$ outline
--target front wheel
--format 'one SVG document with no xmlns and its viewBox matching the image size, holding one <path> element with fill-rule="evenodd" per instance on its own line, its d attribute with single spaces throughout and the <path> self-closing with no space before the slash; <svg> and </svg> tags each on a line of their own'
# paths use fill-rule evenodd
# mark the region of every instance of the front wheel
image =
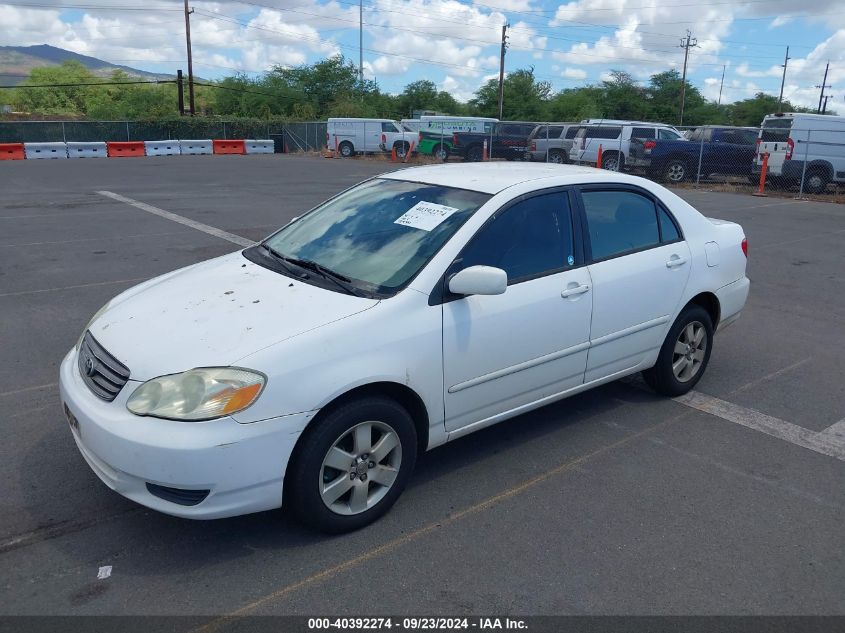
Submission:
<svg viewBox="0 0 845 633">
<path fill-rule="evenodd" d="M 559 150 L 549 150 L 549 162 L 556 164 L 564 164 L 567 162 L 563 152 Z"/>
<path fill-rule="evenodd" d="M 301 522 L 327 533 L 341 533 L 365 527 L 385 514 L 403 491 L 414 468 L 417 454 L 417 438 L 413 421 L 405 409 L 389 398 L 369 397 L 347 403 L 333 410 L 313 428 L 307 430 L 286 474 L 287 488 L 292 510 Z"/>
<path fill-rule="evenodd" d="M 468 149 L 466 153 L 466 160 L 470 162 L 478 162 L 483 160 L 483 150 L 481 146 L 473 146 Z"/>
<path fill-rule="evenodd" d="M 607 154 L 603 156 L 601 165 L 603 169 L 611 171 L 617 171 L 617 172 L 622 170 L 622 162 L 620 159 L 619 155 L 615 153 Z"/>
<path fill-rule="evenodd" d="M 690 305 L 683 310 L 669 331 L 660 351 L 655 366 L 643 372 L 644 379 L 657 393 L 672 397 L 682 395 L 691 390 L 702 376 L 708 364 L 712 348 L 713 332 L 712 320 L 705 309 L 697 305 Z"/>
<path fill-rule="evenodd" d="M 815 169 L 807 174 L 804 186 L 807 192 L 813 194 L 818 194 L 822 193 L 826 190 L 829 180 L 826 174 Z"/>
<path fill-rule="evenodd" d="M 403 160 L 405 159 L 408 153 L 409 148 L 408 144 L 403 142 L 404 143 L 395 143 L 394 147 L 396 151 L 396 155 L 398 159 Z"/>
</svg>

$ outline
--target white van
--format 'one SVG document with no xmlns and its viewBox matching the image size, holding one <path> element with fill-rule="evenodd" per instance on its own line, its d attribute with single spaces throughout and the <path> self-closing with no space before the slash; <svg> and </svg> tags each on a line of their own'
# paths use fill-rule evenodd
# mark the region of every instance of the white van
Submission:
<svg viewBox="0 0 845 633">
<path fill-rule="evenodd" d="M 338 151 L 342 157 L 350 157 L 360 153 L 391 151 L 395 147 L 400 158 L 404 157 L 412 142 L 416 141 L 417 136 L 415 132 L 405 130 L 394 121 L 390 119 L 342 118 L 329 118 L 327 124 L 327 144 L 329 149 Z"/>
<path fill-rule="evenodd" d="M 649 162 L 643 157 L 639 156 L 637 150 L 645 140 L 683 140 L 681 133 L 673 127 L 665 124 L 646 122 L 603 119 L 585 119 L 574 138 L 569 158 L 571 162 L 591 165 L 595 166 L 600 145 L 602 149 L 602 168 L 614 171 L 618 171 L 646 166 Z"/>
<path fill-rule="evenodd" d="M 759 179 L 764 154 L 768 154 L 767 178 L 782 185 L 799 185 L 803 177 L 803 190 L 810 193 L 822 193 L 830 182 L 845 183 L 845 117 L 828 115 L 797 113 L 768 114 L 764 119 L 758 134 L 757 151 L 752 168 L 752 177 Z"/>
</svg>

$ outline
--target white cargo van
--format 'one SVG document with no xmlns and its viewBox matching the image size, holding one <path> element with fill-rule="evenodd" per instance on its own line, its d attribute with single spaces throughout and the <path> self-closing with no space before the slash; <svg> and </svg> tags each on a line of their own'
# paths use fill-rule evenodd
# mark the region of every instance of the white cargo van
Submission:
<svg viewBox="0 0 845 633">
<path fill-rule="evenodd" d="M 845 117 L 815 114 L 795 113 L 768 114 L 764 119 L 758 134 L 757 149 L 752 170 L 752 178 L 759 178 L 764 154 L 768 154 L 767 178 L 776 183 L 789 186 L 800 184 L 803 176 L 803 190 L 810 193 L 822 193 L 831 182 L 845 183 Z"/>
<path fill-rule="evenodd" d="M 415 132 L 405 130 L 394 121 L 389 119 L 341 118 L 329 118 L 327 124 L 327 147 L 332 150 L 337 149 L 342 156 L 349 157 L 359 153 L 390 151 L 396 146 L 398 156 L 403 157 L 417 137 Z"/>
</svg>

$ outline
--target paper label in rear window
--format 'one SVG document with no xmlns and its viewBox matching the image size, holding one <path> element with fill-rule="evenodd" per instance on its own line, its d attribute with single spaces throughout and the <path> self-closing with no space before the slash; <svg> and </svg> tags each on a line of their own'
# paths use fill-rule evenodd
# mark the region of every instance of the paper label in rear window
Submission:
<svg viewBox="0 0 845 633">
<path fill-rule="evenodd" d="M 431 231 L 453 214 L 460 209 L 430 202 L 420 201 L 400 217 L 393 222 L 397 224 L 426 231 Z"/>
</svg>

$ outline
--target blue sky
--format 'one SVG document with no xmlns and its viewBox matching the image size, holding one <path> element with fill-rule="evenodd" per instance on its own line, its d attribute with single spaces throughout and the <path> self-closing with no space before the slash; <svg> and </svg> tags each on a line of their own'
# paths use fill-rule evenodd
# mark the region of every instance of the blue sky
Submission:
<svg viewBox="0 0 845 633">
<path fill-rule="evenodd" d="M 611 69 L 622 69 L 644 83 L 652 73 L 683 65 L 683 51 L 678 44 L 689 28 L 698 45 L 690 51 L 689 79 L 709 98 L 717 99 L 723 67 L 725 72 L 723 103 L 745 98 L 759 90 L 778 94 L 786 45 L 791 48 L 784 97 L 803 105 L 816 105 L 826 61 L 830 61 L 829 91 L 835 98 L 828 106 L 845 113 L 845 4 L 834 0 L 807 0 L 803 4 L 782 0 L 579 0 L 564 3 L 541 0 L 364 0 L 364 55 L 366 75 L 376 78 L 384 91 L 399 92 L 408 82 L 427 78 L 464 101 L 488 78 L 497 74 L 501 25 L 510 23 L 506 70 L 533 66 L 538 77 L 551 82 L 555 90 L 601 81 Z M 253 2 L 191 2 L 195 74 L 214 79 L 239 71 L 258 73 L 274 64 L 294 65 L 341 53 L 358 63 L 358 5 L 354 0 L 257 0 Z M 177 67 L 185 68 L 184 23 L 180 1 L 164 0 L 11 0 L 6 5 L 0 0 L 0 45 L 48 44 L 147 70 L 172 73 Z"/>
</svg>

